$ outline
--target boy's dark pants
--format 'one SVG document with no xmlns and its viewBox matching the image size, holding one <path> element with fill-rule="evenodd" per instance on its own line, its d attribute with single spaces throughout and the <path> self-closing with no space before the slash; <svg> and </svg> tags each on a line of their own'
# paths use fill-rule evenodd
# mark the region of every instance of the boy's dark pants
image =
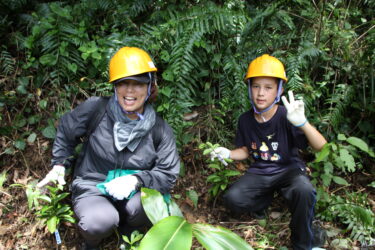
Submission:
<svg viewBox="0 0 375 250">
<path fill-rule="evenodd" d="M 250 212 L 257 212 L 267 208 L 271 202 L 275 191 L 279 191 L 287 201 L 288 206 L 292 216 L 290 224 L 291 232 L 291 240 L 293 245 L 293 249 L 312 249 L 312 233 L 311 226 L 314 214 L 314 207 L 316 200 L 316 192 L 305 173 L 304 169 L 296 168 L 272 175 L 260 175 L 247 173 L 231 186 L 224 196 L 224 199 L 227 207 L 236 214 Z"/>
</svg>

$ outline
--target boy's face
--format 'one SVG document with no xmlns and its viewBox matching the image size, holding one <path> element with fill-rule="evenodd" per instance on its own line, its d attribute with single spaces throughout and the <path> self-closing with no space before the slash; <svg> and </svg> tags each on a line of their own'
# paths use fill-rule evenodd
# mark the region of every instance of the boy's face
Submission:
<svg viewBox="0 0 375 250">
<path fill-rule="evenodd" d="M 148 86 L 146 83 L 142 83 L 134 80 L 127 79 L 116 84 L 116 89 L 118 101 L 119 103 L 125 111 L 143 113 L 145 98 L 146 100 Z M 132 119 L 131 115 L 127 115 Z M 137 117 L 134 113 L 135 119 Z"/>
<path fill-rule="evenodd" d="M 277 96 L 278 86 L 278 79 L 273 77 L 253 77 L 251 83 L 251 89 L 252 99 L 256 108 L 260 111 L 264 110 L 270 106 L 274 101 Z"/>
</svg>

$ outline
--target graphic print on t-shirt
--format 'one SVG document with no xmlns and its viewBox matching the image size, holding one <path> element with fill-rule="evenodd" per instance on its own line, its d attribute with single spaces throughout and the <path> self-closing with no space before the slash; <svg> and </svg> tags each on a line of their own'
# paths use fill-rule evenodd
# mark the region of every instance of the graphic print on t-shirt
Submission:
<svg viewBox="0 0 375 250">
<path fill-rule="evenodd" d="M 255 118 L 254 111 L 252 110 L 246 112 L 239 117 L 238 128 L 235 141 L 236 147 L 242 147 L 246 146 L 248 148 L 250 157 L 254 160 L 248 170 L 250 173 L 265 174 L 279 173 L 289 168 L 303 168 L 306 166 L 299 156 L 299 149 L 305 149 L 307 146 L 307 140 L 302 130 L 292 125 L 287 119 L 287 113 L 284 106 L 278 106 L 278 109 L 272 118 L 266 122 L 260 124 Z"/>
<path fill-rule="evenodd" d="M 274 151 L 276 151 L 278 147 L 278 142 L 273 142 L 272 141 L 271 146 Z"/>
<path fill-rule="evenodd" d="M 255 141 L 251 143 L 251 148 L 253 149 L 252 154 L 255 160 L 259 158 L 259 154 L 261 159 L 266 161 L 268 160 L 273 161 L 275 162 L 280 160 L 281 158 L 281 157 L 278 153 L 274 152 L 273 154 L 271 152 L 270 154 L 269 148 L 266 143 L 267 142 L 262 142 L 262 144 L 259 149 L 259 153 L 258 152 L 256 149 L 257 149 Z M 278 147 L 278 142 L 272 142 L 271 144 L 273 151 L 277 151 Z"/>
<path fill-rule="evenodd" d="M 280 155 L 276 153 L 274 153 L 270 159 L 272 161 L 277 161 L 281 159 Z"/>
<path fill-rule="evenodd" d="M 259 149 L 261 157 L 264 160 L 268 160 L 269 156 L 270 156 L 269 151 L 269 149 L 265 142 L 262 142 L 262 146 Z"/>
<path fill-rule="evenodd" d="M 268 140 L 271 140 L 275 134 L 275 133 L 271 134 L 266 136 Z"/>
</svg>

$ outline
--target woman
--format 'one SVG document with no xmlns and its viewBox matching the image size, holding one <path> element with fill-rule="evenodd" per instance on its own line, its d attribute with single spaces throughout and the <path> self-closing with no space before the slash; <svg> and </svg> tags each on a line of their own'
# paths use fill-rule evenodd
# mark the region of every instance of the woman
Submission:
<svg viewBox="0 0 375 250">
<path fill-rule="evenodd" d="M 150 223 L 141 205 L 140 192 L 136 192 L 141 187 L 153 188 L 163 193 L 168 193 L 176 181 L 180 165 L 173 132 L 169 125 L 156 114 L 152 106 L 148 103 L 151 93 L 152 85 L 156 84 L 155 77 L 156 68 L 149 55 L 141 49 L 133 47 L 123 47 L 111 58 L 109 68 L 110 81 L 114 86 L 114 93 L 110 98 L 106 107 L 106 111 L 98 125 L 89 136 L 80 164 L 75 168 L 72 186 L 72 196 L 74 211 L 78 219 L 78 226 L 85 241 L 85 249 L 96 249 L 103 238 L 109 236 L 117 226 L 127 232 L 135 228 L 140 228 Z M 80 138 L 87 133 L 92 116 L 97 110 L 100 100 L 98 96 L 89 99 L 61 118 L 53 148 L 52 169 L 38 185 L 42 186 L 54 179 L 65 185 L 64 176 L 66 167 L 70 167 L 74 150 Z"/>
</svg>

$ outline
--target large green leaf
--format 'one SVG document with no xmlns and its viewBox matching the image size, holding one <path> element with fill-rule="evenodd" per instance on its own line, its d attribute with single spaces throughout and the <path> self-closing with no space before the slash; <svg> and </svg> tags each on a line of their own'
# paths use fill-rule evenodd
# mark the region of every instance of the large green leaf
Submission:
<svg viewBox="0 0 375 250">
<path fill-rule="evenodd" d="M 141 250 L 150 250 L 148 249 L 157 250 L 190 250 L 192 243 L 192 225 L 187 222 L 184 218 L 176 216 L 170 216 L 160 221 L 151 228 L 147 233 L 141 242 L 139 248 Z"/>
<path fill-rule="evenodd" d="M 330 144 L 328 143 L 326 144 L 325 144 L 323 148 L 320 152 L 316 153 L 316 157 L 315 162 L 319 162 L 323 160 L 329 155 L 330 151 Z"/>
<path fill-rule="evenodd" d="M 365 152 L 368 152 L 368 146 L 362 139 L 355 137 L 349 137 L 348 139 L 347 137 L 347 142 L 353 145 L 354 146 L 355 146 Z"/>
<path fill-rule="evenodd" d="M 336 183 L 340 185 L 349 185 L 349 183 L 344 179 L 338 176 L 333 176 L 332 180 Z"/>
<path fill-rule="evenodd" d="M 202 224 L 198 223 L 193 225 L 193 234 L 197 239 L 206 249 L 211 250 L 218 250 L 239 249 L 243 250 L 248 249 L 253 249 L 248 243 L 236 234 L 227 229 L 223 227 L 218 226 L 214 226 L 207 224 Z"/>
<path fill-rule="evenodd" d="M 167 204 L 166 204 L 162 195 L 157 190 L 145 188 L 141 188 L 141 199 L 142 205 L 146 213 L 146 214 L 152 223 L 155 224 L 159 221 L 169 216 Z"/>
</svg>

